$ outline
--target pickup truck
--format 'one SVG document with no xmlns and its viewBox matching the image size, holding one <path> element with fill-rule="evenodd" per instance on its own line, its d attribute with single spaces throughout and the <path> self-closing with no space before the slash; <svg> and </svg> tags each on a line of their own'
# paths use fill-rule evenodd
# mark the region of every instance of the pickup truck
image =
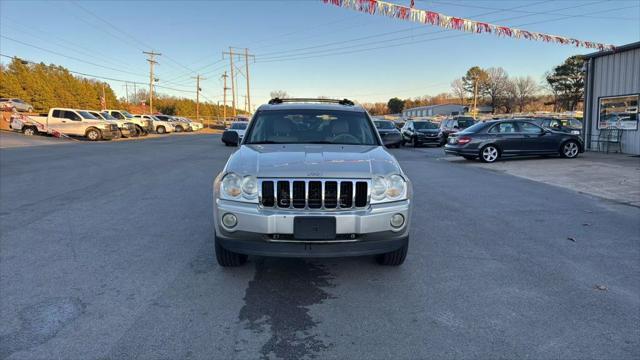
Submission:
<svg viewBox="0 0 640 360">
<path fill-rule="evenodd" d="M 115 118 L 119 120 L 125 120 L 135 124 L 139 136 L 145 136 L 149 133 L 153 131 L 153 122 L 148 119 L 135 118 L 132 114 L 124 110 L 103 110 L 105 111 Z"/>
<path fill-rule="evenodd" d="M 40 133 L 45 133 L 54 135 L 81 136 L 93 141 L 104 139 L 106 140 L 114 138 L 119 133 L 117 125 L 97 118 L 85 111 L 67 108 L 51 108 L 48 113 L 40 116 L 27 116 L 13 120 L 11 124 L 12 129 L 21 131 L 26 135 L 34 135 Z"/>
<path fill-rule="evenodd" d="M 138 136 L 138 132 L 134 123 L 124 120 L 120 120 L 115 118 L 105 111 L 102 112 L 93 110 L 85 110 L 89 113 L 95 117 L 109 122 L 117 125 L 119 130 L 118 138 L 123 137 L 134 137 Z"/>
<path fill-rule="evenodd" d="M 133 118 L 145 120 L 150 120 L 152 123 L 152 127 L 156 133 L 161 134 L 169 133 L 175 131 L 175 127 L 171 122 L 159 119 L 153 115 L 145 115 L 147 114 L 140 115 L 136 114 Z"/>
</svg>

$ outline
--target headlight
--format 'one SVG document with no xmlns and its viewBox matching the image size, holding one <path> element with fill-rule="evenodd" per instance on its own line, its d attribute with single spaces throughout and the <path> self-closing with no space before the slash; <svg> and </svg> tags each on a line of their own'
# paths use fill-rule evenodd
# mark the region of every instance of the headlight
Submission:
<svg viewBox="0 0 640 360">
<path fill-rule="evenodd" d="M 234 173 L 229 173 L 223 178 L 222 183 L 221 191 L 226 197 L 235 198 L 239 197 L 242 191 L 241 189 L 242 183 L 242 178 Z"/>
<path fill-rule="evenodd" d="M 384 199 L 386 190 L 387 190 L 387 184 L 386 180 L 382 177 L 381 176 L 377 176 L 372 179 L 371 198 L 374 200 L 380 200 Z"/>
<path fill-rule="evenodd" d="M 371 187 L 371 198 L 373 203 L 378 203 L 386 201 L 396 201 L 405 198 L 407 193 L 407 187 L 405 179 L 401 175 L 393 174 L 386 177 L 376 176 L 372 178 Z"/>
<path fill-rule="evenodd" d="M 244 197 L 249 198 L 247 199 L 252 199 L 256 197 L 258 193 L 258 185 L 257 178 L 254 176 L 245 176 L 242 180 L 242 184 L 241 189 Z"/>
<path fill-rule="evenodd" d="M 226 199 L 240 201 L 253 202 L 253 203 L 257 202 L 258 192 L 258 179 L 254 176 L 242 176 L 232 172 L 230 172 L 223 177 L 220 183 L 220 197 Z"/>
<path fill-rule="evenodd" d="M 406 187 L 406 183 L 404 179 L 399 175 L 392 175 L 387 178 L 388 186 L 386 190 L 386 196 L 390 199 L 395 200 L 399 198 L 405 193 Z"/>
</svg>

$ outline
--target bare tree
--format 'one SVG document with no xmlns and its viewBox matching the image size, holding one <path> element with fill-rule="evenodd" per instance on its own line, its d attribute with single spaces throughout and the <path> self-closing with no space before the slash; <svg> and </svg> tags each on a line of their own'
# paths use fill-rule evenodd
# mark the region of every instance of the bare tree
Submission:
<svg viewBox="0 0 640 360">
<path fill-rule="evenodd" d="M 288 98 L 289 96 L 289 95 L 286 91 L 282 90 L 275 90 L 270 92 L 270 96 L 272 99 L 277 98 L 283 99 L 284 98 Z"/>
<path fill-rule="evenodd" d="M 508 89 L 509 80 L 507 72 L 503 68 L 499 67 L 497 68 L 490 68 L 486 69 L 487 79 L 482 85 L 482 93 L 489 97 L 490 103 L 495 114 L 498 107 L 502 105 Z"/>
<path fill-rule="evenodd" d="M 515 89 L 515 94 L 517 99 L 517 103 L 520 112 L 524 112 L 526 107 L 531 101 L 533 97 L 537 92 L 539 88 L 535 80 L 530 76 L 525 77 L 519 77 L 515 78 L 512 82 Z"/>
<path fill-rule="evenodd" d="M 460 100 L 460 104 L 464 106 L 465 105 L 465 101 L 467 97 L 468 92 L 464 85 L 464 83 L 462 79 L 455 79 L 451 84 L 451 89 L 453 96 L 459 99 Z"/>
</svg>

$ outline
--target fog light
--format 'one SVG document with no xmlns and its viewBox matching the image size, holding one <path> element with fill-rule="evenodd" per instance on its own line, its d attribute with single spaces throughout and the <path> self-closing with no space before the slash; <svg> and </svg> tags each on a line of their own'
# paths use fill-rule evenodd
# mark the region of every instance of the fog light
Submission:
<svg viewBox="0 0 640 360">
<path fill-rule="evenodd" d="M 396 214 L 392 215 L 390 222 L 391 226 L 395 228 L 398 228 L 404 225 L 404 222 L 405 220 L 403 215 L 398 213 L 399 214 Z"/>
<path fill-rule="evenodd" d="M 227 213 L 222 216 L 222 222 L 224 226 L 228 228 L 232 228 L 236 226 L 237 224 L 237 218 L 234 214 L 228 213 Z"/>
</svg>

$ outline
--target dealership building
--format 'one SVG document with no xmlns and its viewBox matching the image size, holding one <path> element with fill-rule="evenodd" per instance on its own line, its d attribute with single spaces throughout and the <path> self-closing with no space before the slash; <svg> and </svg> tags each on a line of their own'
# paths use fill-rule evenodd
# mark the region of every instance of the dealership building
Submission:
<svg viewBox="0 0 640 360">
<path fill-rule="evenodd" d="M 603 135 L 607 132 L 619 133 L 619 142 L 622 153 L 640 155 L 640 132 L 638 128 L 638 117 L 640 97 L 640 42 L 637 42 L 618 47 L 614 50 L 597 52 L 585 56 L 586 60 L 585 66 L 586 74 L 585 82 L 584 137 L 588 149 L 595 151 L 602 148 Z"/>
<path fill-rule="evenodd" d="M 415 118 L 435 116 L 444 116 L 461 115 L 469 112 L 469 108 L 470 107 L 456 104 L 444 104 L 440 105 L 433 105 L 410 108 L 403 110 L 402 115 L 403 119 L 411 118 Z M 478 106 L 478 113 L 492 113 L 492 107 L 490 106 Z"/>
</svg>

